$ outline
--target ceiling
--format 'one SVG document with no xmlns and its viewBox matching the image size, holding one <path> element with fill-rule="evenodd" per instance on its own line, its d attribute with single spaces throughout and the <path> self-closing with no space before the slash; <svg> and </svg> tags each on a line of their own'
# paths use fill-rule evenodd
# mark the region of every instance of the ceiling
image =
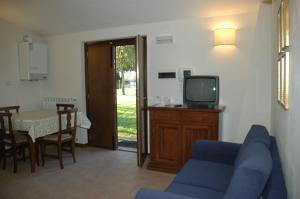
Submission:
<svg viewBox="0 0 300 199">
<path fill-rule="evenodd" d="M 156 22 L 197 16 L 202 17 L 206 17 L 228 15 L 257 11 L 261 0 L 0 0 L 0 19 L 13 23 L 43 35 L 52 35 L 89 30 L 112 27 L 127 25 Z"/>
</svg>

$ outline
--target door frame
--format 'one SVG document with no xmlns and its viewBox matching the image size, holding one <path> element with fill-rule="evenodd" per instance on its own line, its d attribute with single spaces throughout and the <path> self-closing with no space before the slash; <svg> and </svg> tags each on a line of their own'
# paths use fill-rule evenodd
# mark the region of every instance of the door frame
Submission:
<svg viewBox="0 0 300 199">
<path fill-rule="evenodd" d="M 148 155 L 148 116 L 147 107 L 148 103 L 147 86 L 147 37 L 139 35 L 136 38 L 136 50 L 137 54 L 136 56 L 137 64 L 136 62 L 137 69 L 136 67 L 137 73 L 137 100 L 136 98 L 137 104 L 137 158 L 137 163 L 139 167 L 143 167 L 144 162 L 145 162 Z M 140 85 L 140 80 L 142 76 L 143 82 L 142 80 L 142 85 Z M 139 96 L 141 95 L 140 90 L 144 91 L 142 92 L 143 96 Z M 142 100 L 142 108 L 140 103 Z M 143 121 L 139 121 L 142 119 L 143 117 Z M 140 48 L 142 48 L 141 52 Z M 140 67 L 142 64 L 142 68 Z M 139 55 L 141 54 L 142 56 Z"/>
<path fill-rule="evenodd" d="M 89 86 L 88 81 L 89 83 L 88 70 L 88 61 L 87 63 L 88 57 L 87 45 L 98 44 L 110 44 L 112 47 L 111 58 L 112 62 L 111 60 L 112 68 L 113 66 L 116 71 L 114 59 L 113 47 L 117 46 L 128 45 L 137 45 L 136 42 L 136 37 L 129 37 L 127 38 L 114 39 L 106 40 L 95 41 L 85 42 L 84 45 L 84 55 L 85 61 L 84 59 L 85 65 L 85 87 L 86 109 L 87 115 L 88 117 L 90 113 L 89 100 Z M 113 133 L 113 139 L 114 145 L 113 150 L 117 149 L 118 134 L 117 127 L 117 104 L 116 89 L 116 85 L 114 84 L 114 96 L 113 96 L 115 103 L 115 110 L 114 108 L 116 118 L 115 121 L 115 130 Z M 144 80 L 143 84 L 146 95 L 147 96 L 148 96 L 147 75 L 147 38 L 146 36 L 142 36 L 144 40 L 144 47 L 145 45 L 144 52 L 145 65 L 144 74 Z M 145 127 L 148 132 L 148 120 L 147 113 L 146 111 L 145 122 Z M 148 153 L 148 137 L 146 137 L 145 140 L 146 149 L 146 153 Z M 90 146 L 89 129 L 88 132 L 88 144 L 86 145 Z M 116 78 L 115 72 L 113 75 L 114 82 L 115 82 Z M 137 148 L 139 144 L 137 138 Z M 146 105 L 148 104 L 147 99 L 146 97 Z"/>
<path fill-rule="evenodd" d="M 143 51 L 144 59 L 144 82 L 143 87 L 144 85 L 144 90 L 146 97 L 147 98 L 143 100 L 146 102 L 144 102 L 147 107 L 148 105 L 148 77 L 147 54 L 147 38 L 146 36 L 142 36 L 144 44 L 144 53 Z M 144 118 L 145 128 L 147 132 L 147 136 L 145 138 L 145 152 L 148 156 L 148 138 L 150 131 L 149 133 L 148 124 L 148 112 L 149 111 L 145 110 L 145 116 Z"/>
</svg>

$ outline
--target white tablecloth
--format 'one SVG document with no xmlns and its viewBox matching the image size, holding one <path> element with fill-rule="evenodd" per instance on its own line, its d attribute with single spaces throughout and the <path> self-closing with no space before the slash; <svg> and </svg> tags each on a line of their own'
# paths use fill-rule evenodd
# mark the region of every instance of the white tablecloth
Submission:
<svg viewBox="0 0 300 199">
<path fill-rule="evenodd" d="M 37 111 L 30 111 L 13 114 L 12 121 L 13 119 L 13 126 L 15 130 L 23 131 L 27 131 L 34 142 L 36 138 L 42 137 L 49 134 L 56 133 L 58 130 L 58 115 L 56 110 L 39 110 Z M 89 129 L 91 125 L 91 123 L 85 114 L 81 112 L 77 112 L 77 126 L 82 128 Z"/>
</svg>

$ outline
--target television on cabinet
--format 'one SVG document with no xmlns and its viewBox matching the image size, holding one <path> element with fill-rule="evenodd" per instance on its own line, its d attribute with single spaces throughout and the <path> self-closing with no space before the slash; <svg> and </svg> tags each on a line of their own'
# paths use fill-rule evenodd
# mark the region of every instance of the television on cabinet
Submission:
<svg viewBox="0 0 300 199">
<path fill-rule="evenodd" d="M 183 99 L 184 105 L 188 106 L 189 107 L 203 107 L 212 108 L 217 105 L 219 104 L 219 77 L 217 76 L 189 76 L 184 78 L 183 91 Z"/>
</svg>

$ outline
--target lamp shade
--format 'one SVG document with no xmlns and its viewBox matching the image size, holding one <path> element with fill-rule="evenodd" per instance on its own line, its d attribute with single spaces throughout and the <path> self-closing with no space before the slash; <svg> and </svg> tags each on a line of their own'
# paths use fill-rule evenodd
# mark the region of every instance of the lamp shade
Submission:
<svg viewBox="0 0 300 199">
<path fill-rule="evenodd" d="M 222 45 L 235 45 L 236 43 L 236 30 L 233 28 L 222 28 L 214 30 L 214 42 L 215 46 Z"/>
</svg>

